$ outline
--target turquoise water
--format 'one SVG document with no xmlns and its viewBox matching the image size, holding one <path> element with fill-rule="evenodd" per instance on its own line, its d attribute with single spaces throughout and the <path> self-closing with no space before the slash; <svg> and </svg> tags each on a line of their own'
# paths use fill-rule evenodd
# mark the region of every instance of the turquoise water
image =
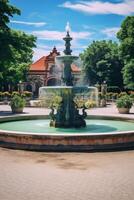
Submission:
<svg viewBox="0 0 134 200">
<path fill-rule="evenodd" d="M 109 120 L 97 120 L 93 119 L 89 120 L 86 120 L 87 126 L 86 128 L 74 129 L 76 128 L 63 129 L 65 128 L 59 128 L 49 127 L 49 120 L 43 120 L 38 119 L 40 120 L 25 120 L 8 122 L 0 123 L 0 128 L 1 130 L 16 131 L 20 132 L 39 133 L 44 133 L 57 134 L 61 133 L 62 134 L 67 133 L 65 134 L 74 133 L 102 133 L 113 132 L 130 131 L 134 130 L 134 123 L 132 122 L 119 121 Z"/>
</svg>

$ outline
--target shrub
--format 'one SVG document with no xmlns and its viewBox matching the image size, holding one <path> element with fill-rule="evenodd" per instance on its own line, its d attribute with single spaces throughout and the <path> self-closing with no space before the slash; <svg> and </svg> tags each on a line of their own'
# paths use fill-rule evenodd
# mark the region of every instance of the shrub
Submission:
<svg viewBox="0 0 134 200">
<path fill-rule="evenodd" d="M 116 104 L 117 107 L 120 108 L 131 108 L 133 104 L 132 98 L 128 95 L 123 95 L 125 96 L 121 96 L 121 97 L 117 99 Z"/>
<path fill-rule="evenodd" d="M 19 96 L 20 95 L 18 91 L 13 91 L 12 94 L 12 98 L 14 95 L 18 95 Z"/>
<path fill-rule="evenodd" d="M 134 94 L 130 94 L 130 97 L 134 103 Z"/>
<path fill-rule="evenodd" d="M 0 100 L 3 100 L 4 95 L 3 92 L 0 92 Z"/>
<path fill-rule="evenodd" d="M 24 97 L 31 97 L 32 96 L 32 92 L 27 91 L 23 91 L 22 96 L 24 95 Z"/>
<path fill-rule="evenodd" d="M 119 95 L 119 97 L 127 95 L 127 93 L 125 92 L 121 92 Z"/>
<path fill-rule="evenodd" d="M 50 102 L 49 107 L 51 107 L 51 105 L 56 108 L 58 108 L 62 101 L 62 97 L 57 95 L 54 95 L 51 101 Z"/>
<path fill-rule="evenodd" d="M 96 102 L 91 100 L 89 100 L 85 102 L 85 107 L 88 108 L 92 108 L 96 106 Z"/>
<path fill-rule="evenodd" d="M 85 104 L 85 100 L 82 98 L 75 98 L 74 101 L 78 108 L 83 108 L 84 104 Z"/>
<path fill-rule="evenodd" d="M 25 100 L 21 97 L 17 95 L 14 95 L 12 98 L 10 104 L 12 109 L 13 108 L 23 108 L 25 105 Z"/>
<path fill-rule="evenodd" d="M 11 95 L 8 91 L 4 91 L 6 92 L 3 92 L 3 96 L 6 97 L 10 97 Z"/>
</svg>

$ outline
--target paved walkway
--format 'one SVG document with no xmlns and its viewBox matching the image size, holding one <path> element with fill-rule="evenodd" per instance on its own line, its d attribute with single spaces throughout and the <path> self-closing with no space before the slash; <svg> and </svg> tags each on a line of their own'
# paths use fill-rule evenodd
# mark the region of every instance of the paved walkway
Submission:
<svg viewBox="0 0 134 200">
<path fill-rule="evenodd" d="M 131 108 L 130 113 L 131 114 L 119 114 L 117 109 L 115 105 L 116 104 L 109 104 L 111 105 L 107 105 L 107 107 L 103 108 L 96 108 L 87 110 L 88 114 L 95 115 L 111 116 L 115 116 L 124 117 L 133 118 L 134 120 L 134 106 Z M 20 115 L 45 115 L 50 113 L 50 110 L 49 109 L 41 108 L 28 107 L 24 108 L 24 113 Z M 5 116 L 14 115 L 13 113 L 12 115 L 11 109 L 9 105 L 0 105 L 0 117 Z"/>
<path fill-rule="evenodd" d="M 0 148 L 0 200 L 75 200 L 134 200 L 134 151 L 109 152 L 105 153 L 56 153 L 34 152 L 12 150 Z M 131 110 L 131 115 L 119 115 L 114 105 L 110 105 L 105 108 L 92 109 L 87 112 L 90 114 L 120 116 L 130 117 L 134 118 L 134 108 Z M 48 114 L 49 110 L 38 108 L 25 108 L 23 115 L 34 114 Z M 0 117 L 5 116 L 12 115 L 10 107 L 6 105 L 0 105 Z"/>
<path fill-rule="evenodd" d="M 0 199 L 3 200 L 68 200 L 134 200 L 134 151 L 115 152 L 99 153 L 49 153 L 31 152 L 12 150 L 4 149 L 0 148 Z"/>
</svg>

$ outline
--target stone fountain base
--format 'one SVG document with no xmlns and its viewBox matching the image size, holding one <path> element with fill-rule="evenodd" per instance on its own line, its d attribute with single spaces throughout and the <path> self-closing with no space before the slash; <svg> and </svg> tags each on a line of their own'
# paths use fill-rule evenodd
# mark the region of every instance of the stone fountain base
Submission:
<svg viewBox="0 0 134 200">
<path fill-rule="evenodd" d="M 57 134 L 57 133 L 52 135 L 50 134 L 33 133 L 15 132 L 17 131 L 0 130 L 0 146 L 3 147 L 14 149 L 19 149 L 37 151 L 52 151 L 67 152 L 88 151 L 86 152 L 93 151 L 102 151 L 117 150 L 134 149 L 134 131 L 115 132 L 111 133 L 86 134 L 82 133 L 82 134 L 77 133 L 73 134 L 61 134 L 63 133 Z M 8 117 L 2 118 L 1 117 L 0 122 L 9 121 L 20 120 L 37 119 L 48 118 L 48 116 L 16 116 L 14 117 Z M 119 120 L 119 118 L 112 118 L 110 117 L 109 119 Z M 96 118 L 96 116 L 95 116 L 91 116 L 89 117 Z M 100 119 L 104 118 L 105 119 L 105 117 L 100 117 Z M 107 117 L 106 117 L 107 120 L 109 118 Z M 127 119 L 123 120 L 126 121 L 127 121 Z"/>
</svg>

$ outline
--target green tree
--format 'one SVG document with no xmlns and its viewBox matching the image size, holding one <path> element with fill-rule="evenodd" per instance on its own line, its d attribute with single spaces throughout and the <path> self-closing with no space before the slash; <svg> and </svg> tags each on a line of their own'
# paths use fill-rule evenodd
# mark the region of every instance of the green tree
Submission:
<svg viewBox="0 0 134 200">
<path fill-rule="evenodd" d="M 18 9 L 14 6 L 10 5 L 8 0 L 0 0 L 0 29 L 5 30 L 9 30 L 9 28 L 7 24 L 10 22 L 9 17 L 13 17 L 14 14 L 16 14 L 20 15 L 20 10 Z"/>
<path fill-rule="evenodd" d="M 112 41 L 108 41 L 102 40 L 104 41 L 92 41 L 94 42 L 90 45 L 88 47 L 81 56 L 81 57 L 83 61 L 83 69 L 85 76 L 90 84 L 91 85 L 93 85 L 97 83 L 98 81 L 100 84 L 104 81 L 106 81 L 108 85 L 116 86 L 114 85 L 122 87 L 122 76 L 121 72 L 122 66 L 122 62 L 119 57 L 118 44 L 114 42 L 114 44 Z"/>
<path fill-rule="evenodd" d="M 132 59 L 128 62 L 127 63 L 124 67 L 123 70 L 123 77 L 124 83 L 126 86 L 126 88 L 130 89 L 134 89 L 134 59 Z"/>
<path fill-rule="evenodd" d="M 26 75 L 28 71 L 29 67 L 32 62 L 33 51 L 32 49 L 35 45 L 35 37 L 31 35 L 28 35 L 23 32 L 11 30 L 11 32 L 13 36 L 14 39 L 15 37 L 15 45 L 11 45 L 10 43 L 10 49 L 12 56 L 12 58 L 0 61 L 1 74 L 0 76 L 1 86 L 3 86 L 5 91 L 6 90 L 8 89 L 8 85 L 12 85 L 14 87 L 20 80 L 22 81 L 26 81 Z"/>
<path fill-rule="evenodd" d="M 10 44 L 13 45 L 14 45 L 15 39 L 13 36 L 9 27 L 8 24 L 10 21 L 10 17 L 13 17 L 14 14 L 20 15 L 20 10 L 18 9 L 14 6 L 10 5 L 8 0 L 0 0 L 0 61 L 2 61 L 6 59 L 11 59 L 11 53 Z"/>
<path fill-rule="evenodd" d="M 119 39 L 120 43 L 120 52 L 122 57 L 124 61 L 124 67 L 122 73 L 123 71 L 123 81 L 125 85 L 126 88 L 130 89 L 134 89 L 134 16 L 128 16 L 123 22 L 121 26 L 121 28 L 117 34 L 117 38 Z"/>
<path fill-rule="evenodd" d="M 117 38 L 119 39 L 120 43 L 120 48 L 121 54 L 125 60 L 129 60 L 134 58 L 134 16 L 129 16 L 122 22 L 121 27 L 121 28 L 117 34 Z"/>
<path fill-rule="evenodd" d="M 36 39 L 34 36 L 25 34 L 24 32 L 12 30 L 8 27 L 8 23 L 10 22 L 9 18 L 14 16 L 12 15 L 16 14 L 20 14 L 20 10 L 13 6 L 9 5 L 9 1 L 7 0 L 0 0 L 0 89 L 4 88 L 4 90 L 7 90 L 9 84 L 13 86 L 18 85 L 16 84 L 20 81 L 18 80 L 24 81 L 26 77 L 26 74 L 30 65 L 32 61 L 32 56 L 33 52 L 32 48 L 35 47 L 35 43 Z"/>
</svg>

